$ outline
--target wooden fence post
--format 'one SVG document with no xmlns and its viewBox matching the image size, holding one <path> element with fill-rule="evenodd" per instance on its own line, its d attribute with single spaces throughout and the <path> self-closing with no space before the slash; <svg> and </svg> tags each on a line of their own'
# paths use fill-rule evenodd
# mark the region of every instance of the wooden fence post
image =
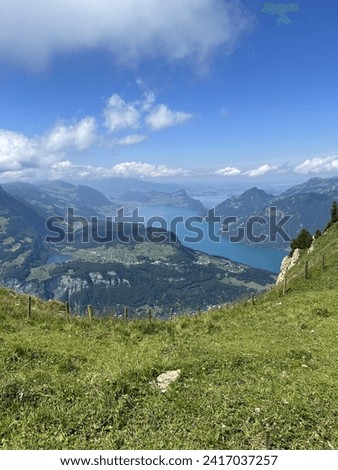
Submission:
<svg viewBox="0 0 338 470">
<path fill-rule="evenodd" d="M 308 279 L 308 261 L 305 261 L 304 270 L 304 278 L 307 279 Z"/>
<path fill-rule="evenodd" d="M 285 296 L 287 288 L 287 274 L 286 272 L 283 280 L 283 296 Z"/>
<path fill-rule="evenodd" d="M 255 305 L 255 298 L 253 292 L 251 295 L 251 299 L 252 305 Z"/>
<path fill-rule="evenodd" d="M 65 302 L 66 317 L 68 321 L 70 318 L 70 311 L 69 302 Z"/>
<path fill-rule="evenodd" d="M 148 320 L 151 321 L 152 319 L 152 311 L 150 307 L 148 310 Z"/>
<path fill-rule="evenodd" d="M 89 321 L 92 321 L 93 317 L 93 309 L 91 305 L 88 305 L 87 308 L 88 317 Z"/>
<path fill-rule="evenodd" d="M 124 320 L 127 321 L 128 321 L 128 307 L 125 307 L 124 310 Z"/>
<path fill-rule="evenodd" d="M 31 306 L 32 300 L 30 295 L 28 298 L 28 313 L 27 317 L 30 318 L 32 317 L 32 311 Z"/>
<path fill-rule="evenodd" d="M 173 318 L 174 313 L 174 309 L 172 307 L 170 310 L 170 320 L 174 319 Z"/>
</svg>

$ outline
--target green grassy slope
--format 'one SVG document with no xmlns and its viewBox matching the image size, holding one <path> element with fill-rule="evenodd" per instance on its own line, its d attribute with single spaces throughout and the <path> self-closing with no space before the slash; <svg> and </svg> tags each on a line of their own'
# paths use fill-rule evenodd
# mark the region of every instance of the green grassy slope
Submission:
<svg viewBox="0 0 338 470">
<path fill-rule="evenodd" d="M 315 242 L 315 252 L 304 256 L 289 275 L 288 291 L 283 297 L 280 287 L 257 299 L 255 305 L 244 302 L 189 318 L 178 318 L 171 322 L 135 320 L 127 324 L 117 319 L 84 320 L 80 319 L 65 320 L 64 306 L 53 302 L 45 303 L 33 299 L 32 319 L 26 319 L 27 297 L 16 295 L 6 290 L 0 290 L 0 447 L 4 449 L 91 449 L 96 448 L 141 449 L 338 449 L 338 379 L 337 364 L 338 342 L 338 227 L 333 227 Z M 181 368 L 182 376 L 162 394 L 150 382 L 163 371 Z M 309 261 L 310 278 L 305 280 L 303 274 L 305 260 Z M 326 254 L 327 269 L 322 270 L 322 253 Z"/>
</svg>

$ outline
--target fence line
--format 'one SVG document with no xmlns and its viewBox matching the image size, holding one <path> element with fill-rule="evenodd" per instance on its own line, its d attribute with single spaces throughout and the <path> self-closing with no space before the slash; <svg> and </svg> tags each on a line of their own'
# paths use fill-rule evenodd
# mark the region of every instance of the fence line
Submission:
<svg viewBox="0 0 338 470">
<path fill-rule="evenodd" d="M 325 271 L 327 267 L 327 260 L 326 255 L 327 254 L 323 253 L 320 260 L 315 263 L 313 267 L 317 269 L 320 265 L 322 271 Z M 310 265 L 308 260 L 306 260 L 304 264 L 303 272 L 303 276 L 305 280 L 307 280 L 311 277 L 310 274 Z M 288 271 L 286 271 L 283 281 L 282 292 L 283 292 L 283 296 L 285 295 L 287 291 L 288 275 Z M 295 274 L 291 279 L 297 278 L 299 274 Z"/>
</svg>

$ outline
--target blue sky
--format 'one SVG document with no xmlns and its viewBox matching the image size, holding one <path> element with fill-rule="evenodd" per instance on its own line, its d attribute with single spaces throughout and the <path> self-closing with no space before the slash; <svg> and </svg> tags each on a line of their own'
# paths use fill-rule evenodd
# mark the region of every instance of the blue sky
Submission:
<svg viewBox="0 0 338 470">
<path fill-rule="evenodd" d="M 268 2 L 272 15 L 262 11 L 267 2 L 256 0 L 229 1 L 225 0 L 121 0 L 62 0 L 47 2 L 39 0 L 2 0 L 0 22 L 0 181 L 51 178 L 103 178 L 111 176 L 130 176 L 150 178 L 208 177 L 217 179 L 256 178 L 270 179 L 338 175 L 338 4 L 333 0 L 302 0 L 290 3 Z M 286 20 L 280 13 L 282 8 L 296 11 L 286 12 Z"/>
</svg>

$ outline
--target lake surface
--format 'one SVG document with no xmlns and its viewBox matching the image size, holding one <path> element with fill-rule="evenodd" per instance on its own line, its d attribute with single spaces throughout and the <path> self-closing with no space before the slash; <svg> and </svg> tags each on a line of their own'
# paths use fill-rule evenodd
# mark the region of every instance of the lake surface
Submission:
<svg viewBox="0 0 338 470">
<path fill-rule="evenodd" d="M 217 241 L 213 241 L 208 233 L 210 228 L 208 222 L 204 220 L 201 222 L 191 224 L 203 231 L 203 236 L 201 240 L 197 241 L 186 240 L 188 238 L 196 238 L 196 232 L 189 230 L 188 226 L 183 222 L 173 224 L 173 219 L 178 216 L 182 216 L 186 220 L 187 218 L 196 216 L 196 213 L 188 209 L 184 209 L 170 206 L 146 206 L 139 208 L 139 215 L 145 218 L 147 225 L 160 226 L 175 233 L 183 245 L 196 250 L 204 252 L 211 255 L 221 256 L 240 263 L 248 265 L 255 268 L 261 268 L 276 273 L 280 272 L 280 265 L 282 260 L 286 255 L 285 250 L 267 248 L 263 248 L 259 245 L 255 246 L 230 242 L 226 239 L 219 236 Z M 221 224 L 215 224 L 215 233 L 218 234 L 221 229 Z M 156 217 L 162 218 L 162 223 L 156 221 Z"/>
<path fill-rule="evenodd" d="M 58 254 L 54 254 L 50 256 L 49 256 L 46 262 L 46 264 L 59 264 L 64 262 L 69 261 L 72 259 L 72 256 L 68 255 Z"/>
</svg>

